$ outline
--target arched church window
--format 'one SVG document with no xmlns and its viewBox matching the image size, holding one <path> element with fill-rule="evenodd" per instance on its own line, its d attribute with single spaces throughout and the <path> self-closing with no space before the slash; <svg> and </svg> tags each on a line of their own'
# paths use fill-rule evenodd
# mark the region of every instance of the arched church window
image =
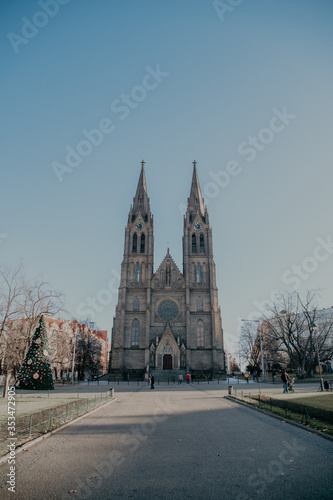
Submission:
<svg viewBox="0 0 333 500">
<path fill-rule="evenodd" d="M 202 234 L 200 234 L 200 254 L 204 254 L 205 252 L 204 237 L 204 235 Z"/>
<path fill-rule="evenodd" d="M 140 253 L 145 253 L 145 234 L 141 234 L 140 250 Z"/>
<path fill-rule="evenodd" d="M 142 204 L 143 203 L 143 199 L 141 194 L 139 197 L 139 204 Z"/>
<path fill-rule="evenodd" d="M 192 254 L 196 254 L 197 252 L 197 239 L 195 234 L 192 234 Z"/>
<path fill-rule="evenodd" d="M 199 320 L 197 326 L 197 347 L 204 347 L 204 324 L 202 320 Z"/>
<path fill-rule="evenodd" d="M 132 323 L 132 336 L 131 343 L 132 347 L 134 346 L 138 346 L 139 344 L 139 323 L 138 319 L 134 319 Z"/>
<path fill-rule="evenodd" d="M 203 301 L 201 297 L 198 297 L 197 300 L 197 311 L 202 311 L 203 309 Z"/>
<path fill-rule="evenodd" d="M 164 284 L 164 271 L 161 271 L 161 284 Z"/>
<path fill-rule="evenodd" d="M 172 273 L 172 282 L 174 285 L 175 281 L 175 270 L 173 270 Z"/>
<path fill-rule="evenodd" d="M 201 266 L 199 262 L 197 265 L 197 283 L 201 283 Z"/>
<path fill-rule="evenodd" d="M 140 279 L 140 264 L 138 263 L 136 263 L 136 269 L 135 282 L 138 283 L 139 283 Z"/>
<path fill-rule="evenodd" d="M 133 236 L 132 249 L 132 253 L 137 253 L 137 235 L 135 232 Z"/>
<path fill-rule="evenodd" d="M 135 297 L 133 303 L 133 309 L 135 310 L 139 310 L 139 301 L 138 297 Z"/>
<path fill-rule="evenodd" d="M 203 263 L 202 268 L 202 283 L 207 284 L 207 268 L 206 263 Z"/>
</svg>

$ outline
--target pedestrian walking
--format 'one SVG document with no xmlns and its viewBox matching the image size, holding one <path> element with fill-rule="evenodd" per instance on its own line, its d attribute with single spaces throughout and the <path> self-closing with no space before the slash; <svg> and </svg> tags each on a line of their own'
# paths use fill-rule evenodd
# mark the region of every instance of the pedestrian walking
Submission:
<svg viewBox="0 0 333 500">
<path fill-rule="evenodd" d="M 288 375 L 286 371 L 284 370 L 282 370 L 281 378 L 283 385 L 283 393 L 288 393 L 288 381 L 290 380 Z"/>
<path fill-rule="evenodd" d="M 178 377 L 178 383 L 181 384 L 182 384 L 183 379 L 183 375 L 181 374 L 179 374 Z"/>
<path fill-rule="evenodd" d="M 252 374 L 253 376 L 253 381 L 257 380 L 256 379 L 257 372 L 255 371 L 254 370 Z"/>
<path fill-rule="evenodd" d="M 245 378 L 247 383 L 249 383 L 249 373 L 247 372 L 245 372 L 244 376 Z"/>
<path fill-rule="evenodd" d="M 149 388 L 154 389 L 154 377 L 152 374 L 150 378 L 150 383 L 151 387 Z"/>
<path fill-rule="evenodd" d="M 186 380 L 187 384 L 190 384 L 191 376 L 189 373 L 186 375 Z"/>
</svg>

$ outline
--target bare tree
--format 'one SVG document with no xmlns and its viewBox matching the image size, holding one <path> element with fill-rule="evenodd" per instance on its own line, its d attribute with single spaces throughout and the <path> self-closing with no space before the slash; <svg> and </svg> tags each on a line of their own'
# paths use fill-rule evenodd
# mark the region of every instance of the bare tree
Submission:
<svg viewBox="0 0 333 500">
<path fill-rule="evenodd" d="M 100 343 L 96 339 L 89 330 L 80 332 L 77 342 L 77 352 L 76 361 L 79 377 L 82 381 L 86 377 L 94 378 L 98 376 L 99 370 L 99 364 L 101 351 L 101 347 Z"/>
<path fill-rule="evenodd" d="M 63 298 L 62 293 L 52 289 L 44 282 L 28 282 L 24 277 L 22 265 L 17 266 L 13 271 L 3 266 L 0 270 L 0 348 L 1 352 L 0 359 L 0 368 L 1 372 L 16 371 L 22 362 L 27 350 L 30 345 L 33 334 L 38 324 L 39 319 L 42 314 L 46 316 L 53 316 L 63 309 Z M 16 320 L 23 320 L 19 324 Z"/>
<path fill-rule="evenodd" d="M 0 269 L 0 342 L 8 322 L 12 319 L 18 317 L 22 301 L 24 298 L 26 286 L 22 271 L 22 265 L 19 265 L 16 269 L 12 270 L 8 268 L 4 268 Z"/>
<path fill-rule="evenodd" d="M 55 371 L 56 379 L 59 375 L 63 378 L 64 374 L 67 373 L 68 374 L 71 368 L 71 364 L 73 353 L 73 339 L 68 332 L 63 331 L 53 328 L 49 333 L 50 340 L 49 341 L 49 346 L 50 362 Z"/>
<path fill-rule="evenodd" d="M 317 336 L 318 348 L 321 361 L 329 360 L 333 354 L 333 346 L 329 339 L 333 326 L 333 317 L 324 323 L 317 321 L 321 318 L 318 313 L 317 296 L 316 292 L 310 291 L 303 300 L 298 292 L 290 292 L 282 293 L 278 299 L 271 305 L 267 306 L 267 313 L 263 322 L 262 327 L 266 343 L 266 348 L 276 352 L 284 353 L 286 354 L 291 366 L 297 370 L 299 376 L 311 376 L 317 364 L 316 351 L 316 343 L 315 332 Z"/>
<path fill-rule="evenodd" d="M 257 329 L 258 323 L 251 322 L 246 320 L 241 327 L 239 343 L 239 355 L 244 359 L 246 359 L 247 363 L 255 366 L 259 365 L 260 359 L 260 352 L 258 354 L 255 348 L 257 336 Z"/>
<path fill-rule="evenodd" d="M 46 282 L 39 283 L 37 282 L 25 285 L 24 301 L 21 301 L 19 312 L 20 319 L 25 319 L 27 322 L 27 331 L 26 333 L 28 346 L 30 345 L 33 334 L 38 324 L 39 319 L 41 315 L 49 317 L 57 314 L 61 311 L 63 311 L 63 296 L 62 292 L 51 289 Z"/>
</svg>

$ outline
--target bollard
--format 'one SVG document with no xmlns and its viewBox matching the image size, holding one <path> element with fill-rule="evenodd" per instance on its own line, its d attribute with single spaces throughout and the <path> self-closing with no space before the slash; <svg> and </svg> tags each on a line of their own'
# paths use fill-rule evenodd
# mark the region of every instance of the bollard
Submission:
<svg viewBox="0 0 333 500">
<path fill-rule="evenodd" d="M 110 391 L 110 397 L 113 398 L 114 396 L 114 388 L 113 387 L 109 389 Z"/>
<path fill-rule="evenodd" d="M 232 385 L 228 385 L 228 395 L 230 395 L 231 397 L 232 393 Z"/>
</svg>

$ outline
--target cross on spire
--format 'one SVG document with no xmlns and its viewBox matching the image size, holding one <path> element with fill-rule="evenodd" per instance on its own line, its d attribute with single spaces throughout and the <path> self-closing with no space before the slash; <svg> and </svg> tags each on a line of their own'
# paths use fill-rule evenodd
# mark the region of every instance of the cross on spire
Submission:
<svg viewBox="0 0 333 500">
<path fill-rule="evenodd" d="M 143 159 L 141 163 L 142 169 L 144 167 L 145 163 L 145 162 Z"/>
</svg>

